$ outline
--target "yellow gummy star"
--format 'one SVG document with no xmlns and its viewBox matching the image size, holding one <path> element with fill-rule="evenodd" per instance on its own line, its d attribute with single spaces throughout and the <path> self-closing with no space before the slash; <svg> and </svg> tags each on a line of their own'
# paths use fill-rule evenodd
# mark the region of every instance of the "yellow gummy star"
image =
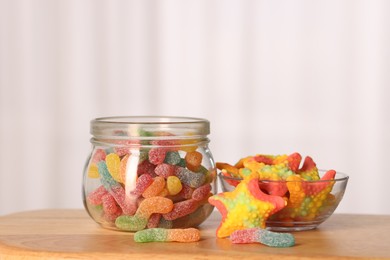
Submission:
<svg viewBox="0 0 390 260">
<path fill-rule="evenodd" d="M 265 228 L 265 223 L 269 216 L 283 208 L 286 204 L 285 200 L 278 196 L 267 195 L 261 191 L 258 185 L 259 178 L 259 174 L 246 168 L 240 169 L 240 174 L 243 178 L 243 179 L 232 192 L 228 192 L 220 193 L 209 198 L 209 202 L 219 210 L 222 216 L 222 221 L 216 233 L 219 238 L 230 236 L 233 231 L 254 227 Z"/>
</svg>

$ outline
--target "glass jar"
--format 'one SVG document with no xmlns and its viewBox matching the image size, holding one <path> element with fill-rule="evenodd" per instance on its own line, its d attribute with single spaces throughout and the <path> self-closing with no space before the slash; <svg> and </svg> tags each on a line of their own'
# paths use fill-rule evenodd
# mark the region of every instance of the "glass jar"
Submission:
<svg viewBox="0 0 390 260">
<path fill-rule="evenodd" d="M 112 117 L 98 118 L 91 121 L 92 150 L 84 168 L 83 181 L 83 200 L 85 208 L 91 217 L 103 227 L 117 230 L 134 231 L 155 227 L 172 228 L 181 228 L 194 227 L 202 223 L 212 212 L 213 206 L 208 203 L 208 197 L 217 192 L 215 163 L 208 146 L 209 140 L 207 136 L 210 132 L 210 123 L 206 119 L 183 117 L 131 116 L 129 117 Z"/>
</svg>

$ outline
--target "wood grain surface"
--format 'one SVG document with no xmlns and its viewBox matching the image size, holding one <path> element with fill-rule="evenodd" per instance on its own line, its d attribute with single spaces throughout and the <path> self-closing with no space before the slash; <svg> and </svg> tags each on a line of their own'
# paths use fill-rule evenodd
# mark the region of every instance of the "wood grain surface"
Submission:
<svg viewBox="0 0 390 260">
<path fill-rule="evenodd" d="M 263 259 L 352 259 L 356 258 L 377 259 L 390 259 L 390 216 L 372 215 L 341 215 L 336 214 L 329 219 L 316 230 L 293 233 L 296 239 L 296 246 L 289 248 L 273 248 L 258 244 L 235 245 L 231 243 L 229 239 L 219 239 L 215 237 L 215 229 L 219 225 L 220 215 L 215 211 L 210 218 L 200 226 L 202 238 L 200 242 L 188 243 L 161 242 L 149 243 L 134 243 L 132 233 L 103 229 L 92 220 L 84 210 L 78 209 L 70 210 L 43 210 L 18 213 L 0 217 L 0 260 L 17 259 L 176 259 Z"/>
</svg>

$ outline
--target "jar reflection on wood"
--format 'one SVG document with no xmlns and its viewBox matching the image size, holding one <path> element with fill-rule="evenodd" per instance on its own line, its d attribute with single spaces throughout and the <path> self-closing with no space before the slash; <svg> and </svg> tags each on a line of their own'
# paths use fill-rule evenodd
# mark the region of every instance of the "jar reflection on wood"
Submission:
<svg viewBox="0 0 390 260">
<path fill-rule="evenodd" d="M 91 135 L 92 151 L 85 166 L 83 177 L 83 200 L 85 208 L 91 217 L 103 227 L 112 229 L 128 231 L 136 231 L 152 227 L 175 228 L 195 227 L 200 224 L 211 214 L 213 207 L 208 202 L 208 197 L 217 192 L 215 163 L 208 146 L 209 140 L 207 136 L 210 132 L 210 123 L 206 119 L 182 117 L 135 116 L 131 117 L 116 117 L 98 118 L 91 121 Z"/>
</svg>

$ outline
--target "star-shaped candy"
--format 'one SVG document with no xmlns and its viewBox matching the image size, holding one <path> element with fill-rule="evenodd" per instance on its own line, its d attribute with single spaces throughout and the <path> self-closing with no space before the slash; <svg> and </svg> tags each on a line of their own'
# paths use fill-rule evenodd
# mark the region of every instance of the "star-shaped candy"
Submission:
<svg viewBox="0 0 390 260">
<path fill-rule="evenodd" d="M 222 216 L 222 221 L 216 232 L 217 237 L 221 238 L 229 236 L 233 231 L 251 228 L 265 228 L 265 223 L 269 216 L 285 207 L 286 202 L 282 197 L 278 196 L 268 195 L 262 192 L 259 187 L 259 174 L 246 168 L 240 169 L 240 174 L 243 178 L 243 179 L 232 192 L 228 192 L 220 193 L 209 198 L 209 202 L 218 209 Z"/>
</svg>

